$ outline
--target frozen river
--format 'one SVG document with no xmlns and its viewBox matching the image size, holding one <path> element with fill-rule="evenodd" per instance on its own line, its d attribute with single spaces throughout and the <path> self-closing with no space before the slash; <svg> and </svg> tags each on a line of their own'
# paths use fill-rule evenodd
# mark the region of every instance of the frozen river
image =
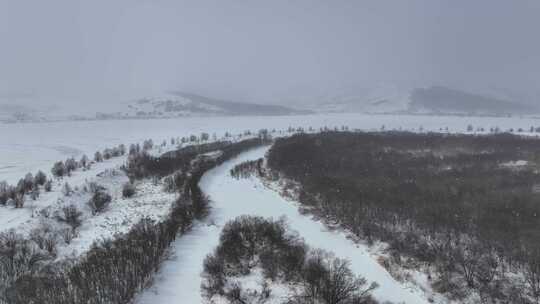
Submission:
<svg viewBox="0 0 540 304">
<path fill-rule="evenodd" d="M 371 281 L 375 281 L 381 285 L 373 294 L 379 300 L 387 300 L 397 303 L 428 303 L 419 292 L 410 290 L 394 280 L 381 265 L 376 262 L 362 245 L 357 245 L 347 239 L 344 233 L 327 230 L 323 224 L 299 213 L 295 204 L 285 200 L 277 193 L 264 187 L 257 178 L 236 180 L 230 176 L 229 172 L 235 165 L 245 161 L 263 157 L 268 148 L 264 147 L 249 151 L 232 160 L 227 162 L 204 175 L 200 184 L 203 191 L 209 195 L 212 200 L 211 214 L 205 223 L 198 223 L 191 232 L 176 240 L 173 246 L 173 257 L 164 263 L 152 287 L 142 293 L 136 300 L 136 304 L 175 303 L 201 303 L 200 285 L 203 260 L 217 245 L 222 226 L 228 221 L 240 215 L 246 214 L 277 218 L 286 216 L 291 228 L 297 231 L 311 247 L 323 249 L 334 252 L 338 257 L 350 259 L 352 271 Z"/>
</svg>

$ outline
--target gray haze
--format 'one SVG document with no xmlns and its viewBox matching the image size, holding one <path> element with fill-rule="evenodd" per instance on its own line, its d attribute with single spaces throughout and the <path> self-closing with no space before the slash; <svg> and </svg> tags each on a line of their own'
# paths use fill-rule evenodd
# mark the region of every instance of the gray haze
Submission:
<svg viewBox="0 0 540 304">
<path fill-rule="evenodd" d="M 514 96 L 524 102 L 535 103 L 540 95 L 540 1 L 532 0 L 501 1 L 489 0 L 327 1 L 255 1 L 99 0 L 88 1 L 76 0 L 0 0 L 0 99 L 24 102 L 31 100 L 97 103 L 160 93 L 169 90 L 183 90 L 242 100 L 275 102 L 290 95 L 310 95 L 346 87 L 368 87 L 388 82 L 406 88 L 436 84 L 483 92 L 489 91 Z"/>
</svg>

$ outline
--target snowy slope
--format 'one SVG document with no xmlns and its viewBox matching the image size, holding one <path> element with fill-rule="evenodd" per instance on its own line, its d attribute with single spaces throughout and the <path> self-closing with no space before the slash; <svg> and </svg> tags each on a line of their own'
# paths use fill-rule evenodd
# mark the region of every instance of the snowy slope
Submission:
<svg viewBox="0 0 540 304">
<path fill-rule="evenodd" d="M 418 88 L 413 90 L 410 95 L 409 112 L 437 113 L 456 114 L 463 114 L 470 115 L 474 114 L 489 115 L 524 114 L 536 113 L 539 111 L 535 107 L 503 99 L 480 94 L 476 94 L 440 86 L 434 86 L 427 88 Z"/>
<path fill-rule="evenodd" d="M 383 83 L 372 87 L 364 88 L 360 86 L 350 86 L 331 90 L 326 93 L 313 94 L 312 96 L 296 96 L 290 98 L 290 102 L 297 102 L 317 112 L 328 113 L 346 113 L 350 112 L 363 113 L 395 113 L 461 115 L 503 115 L 512 114 L 516 115 L 537 113 L 540 111 L 535 107 L 517 102 L 515 98 L 499 92 L 487 93 L 473 93 L 441 86 L 434 86 L 423 88 L 404 88 L 391 84 Z"/>
<path fill-rule="evenodd" d="M 336 256 L 349 259 L 354 272 L 380 284 L 374 295 L 378 300 L 411 303 L 428 303 L 423 294 L 415 290 L 411 290 L 394 280 L 382 266 L 378 264 L 365 247 L 356 244 L 340 232 L 327 230 L 323 224 L 299 213 L 296 205 L 283 199 L 278 193 L 267 188 L 256 178 L 237 180 L 232 178 L 229 174 L 230 169 L 242 162 L 263 157 L 268 148 L 264 147 L 249 151 L 205 174 L 200 184 L 204 192 L 208 194 L 212 200 L 212 211 L 209 219 L 199 224 L 189 233 L 176 241 L 173 246 L 174 255 L 171 260 L 165 262 L 157 276 L 153 286 L 141 294 L 135 302 L 140 304 L 167 303 L 203 303 L 200 293 L 201 274 L 204 257 L 217 246 L 220 230 L 226 222 L 240 215 L 246 214 L 277 218 L 286 215 L 291 228 L 298 231 L 310 246 L 334 252 Z"/>
<path fill-rule="evenodd" d="M 232 101 L 217 99 L 189 93 L 179 92 L 159 96 L 141 99 L 131 103 L 127 107 L 127 111 L 110 115 L 119 115 L 123 117 L 140 117 L 138 118 L 153 117 L 166 118 L 184 116 L 232 115 L 234 116 L 241 115 L 287 115 L 308 113 L 305 111 L 300 111 L 282 106 L 257 104 Z M 107 118 L 107 114 L 101 114 L 102 118 Z"/>
<path fill-rule="evenodd" d="M 125 116 L 134 117 L 171 117 L 197 115 L 205 114 L 209 115 L 226 114 L 226 109 L 208 104 L 197 102 L 182 96 L 171 94 L 165 94 L 163 95 L 145 98 L 129 103 L 121 114 Z"/>
<path fill-rule="evenodd" d="M 410 94 L 408 90 L 399 88 L 397 86 L 386 84 L 382 84 L 371 88 L 361 89 L 351 88 L 342 90 L 327 96 L 321 97 L 322 101 L 312 107 L 321 112 L 339 112 L 382 113 L 391 113 L 405 111 L 408 107 Z"/>
<path fill-rule="evenodd" d="M 409 90 L 390 84 L 383 83 L 372 87 L 363 87 L 358 85 L 346 86 L 338 88 L 327 89 L 315 88 L 306 88 L 296 91 L 286 92 L 283 97 L 279 99 L 281 104 L 294 104 L 298 106 L 319 113 L 391 113 L 404 111 L 407 109 L 409 101 Z"/>
<path fill-rule="evenodd" d="M 126 162 L 127 156 L 120 156 L 98 163 L 94 163 L 89 170 L 78 169 L 69 176 L 54 180 L 52 191 L 47 193 L 42 189 L 40 195 L 35 201 L 26 196 L 24 208 L 15 208 L 11 206 L 0 206 L 0 232 L 4 232 L 12 229 L 23 235 L 28 235 L 35 229 L 40 230 L 49 229 L 53 231 L 60 231 L 69 227 L 55 218 L 62 213 L 62 207 L 73 205 L 81 212 L 82 226 L 77 229 L 77 234 L 68 244 L 63 241 L 58 241 L 58 258 L 77 256 L 87 251 L 95 241 L 111 238 L 117 234 L 126 233 L 141 219 L 146 217 L 159 221 L 167 215 L 176 198 L 176 194 L 164 192 L 162 182 L 155 183 L 150 180 L 143 180 L 136 183 L 137 192 L 132 198 L 122 198 L 122 187 L 129 179 L 120 167 Z M 91 182 L 103 186 L 112 197 L 112 201 L 104 211 L 93 215 L 88 203 L 92 194 L 85 190 Z M 64 183 L 68 183 L 73 191 L 67 197 L 63 191 Z"/>
<path fill-rule="evenodd" d="M 248 102 L 242 102 L 219 99 L 183 92 L 173 92 L 132 99 L 128 101 L 99 99 L 86 101 L 71 99 L 40 98 L 36 97 L 28 98 L 21 102 L 30 106 L 25 106 L 12 100 L 0 99 L 0 123 L 35 122 L 78 120 L 137 119 L 168 118 L 183 117 L 233 116 L 257 115 L 261 116 L 278 115 L 309 114 L 313 112 L 306 110 L 299 110 L 279 105 L 259 104 Z M 61 104 L 61 106 L 35 106 L 38 105 L 54 105 Z"/>
</svg>

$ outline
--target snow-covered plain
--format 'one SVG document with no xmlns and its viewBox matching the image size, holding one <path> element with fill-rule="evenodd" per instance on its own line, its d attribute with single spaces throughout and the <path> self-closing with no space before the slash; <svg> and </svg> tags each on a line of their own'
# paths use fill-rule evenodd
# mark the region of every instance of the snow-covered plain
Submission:
<svg viewBox="0 0 540 304">
<path fill-rule="evenodd" d="M 15 124 L 0 124 L 0 181 L 5 180 L 13 185 L 28 172 L 34 173 L 40 169 L 49 175 L 53 162 L 86 154 L 91 157 L 96 150 L 101 150 L 122 144 L 138 143 L 151 138 L 158 145 L 161 141 L 205 132 L 221 137 L 225 132 L 236 134 L 248 130 L 255 131 L 262 128 L 282 130 L 292 127 L 314 128 L 347 126 L 351 129 L 378 130 L 383 126 L 385 130 L 436 131 L 465 132 L 468 125 L 473 125 L 475 130 L 480 127 L 486 129 L 497 127 L 502 131 L 521 128 L 525 130 L 540 126 L 540 120 L 533 118 L 505 117 L 475 117 L 396 115 L 330 114 L 300 116 L 218 117 L 140 120 L 83 121 Z M 140 297 L 140 303 L 156 302 L 155 291 L 165 303 L 200 303 L 199 285 L 202 260 L 217 244 L 219 233 L 224 222 L 240 214 L 252 214 L 277 217 L 287 215 L 293 229 L 297 229 L 310 245 L 335 251 L 338 256 L 351 258 L 353 270 L 382 285 L 375 293 L 378 298 L 411 303 L 422 303 L 426 301 L 419 291 L 409 291 L 391 278 L 388 274 L 363 247 L 358 248 L 341 233 L 326 231 L 323 225 L 298 214 L 294 205 L 286 202 L 275 192 L 264 188 L 259 181 L 250 179 L 238 181 L 232 180 L 228 175 L 228 169 L 237 162 L 262 156 L 264 149 L 243 154 L 240 158 L 206 174 L 202 182 L 202 188 L 215 200 L 213 212 L 208 222 L 197 224 L 193 231 L 179 239 L 175 244 L 173 251 L 178 258 L 166 263 L 156 280 L 156 285 Z M 27 233 L 41 222 L 40 216 L 32 217 L 33 212 L 51 205 L 55 210 L 74 201 L 83 210 L 88 199 L 83 192 L 71 198 L 65 198 L 60 191 L 62 183 L 67 181 L 73 186 L 81 187 L 89 181 L 107 184 L 114 198 L 110 208 L 104 214 L 93 217 L 86 215 L 78 236 L 68 245 L 59 247 L 59 258 L 84 252 L 93 241 L 127 231 L 140 217 L 149 216 L 158 219 L 165 215 L 175 196 L 161 192 L 161 185 L 153 185 L 149 180 L 140 184 L 140 192 L 135 198 L 123 200 L 119 193 L 121 185 L 126 180 L 126 176 L 117 176 L 111 180 L 95 177 L 100 173 L 121 166 L 125 161 L 125 156 L 96 164 L 88 171 L 77 171 L 70 177 L 57 182 L 52 193 L 43 193 L 36 205 L 29 201 L 25 208 L 0 207 L 0 231 L 20 227 L 19 232 Z"/>
<path fill-rule="evenodd" d="M 142 293 L 135 302 L 139 304 L 170 303 L 203 303 L 200 292 L 201 276 L 203 260 L 217 245 L 221 229 L 227 221 L 244 214 L 276 218 L 286 216 L 291 228 L 300 234 L 310 246 L 334 252 L 337 256 L 351 260 L 351 268 L 355 273 L 363 276 L 371 282 L 375 281 L 381 285 L 374 293 L 375 298 L 383 301 L 387 300 L 396 303 L 429 303 L 420 291 L 408 288 L 393 279 L 387 271 L 378 263 L 365 246 L 356 244 L 340 231 L 329 231 L 322 223 L 300 214 L 296 205 L 287 201 L 276 192 L 268 188 L 258 179 L 254 177 L 246 179 L 236 180 L 230 176 L 229 171 L 236 165 L 244 161 L 257 159 L 264 156 L 269 147 L 263 147 L 244 153 L 238 157 L 210 171 L 203 176 L 200 185 L 204 192 L 209 195 L 212 201 L 212 209 L 211 216 L 203 222 L 196 225 L 192 231 L 177 240 L 173 246 L 171 259 L 165 262 L 151 287 Z"/>
<path fill-rule="evenodd" d="M 247 130 L 257 130 L 263 128 L 274 129 L 285 129 L 290 126 L 312 127 L 317 128 L 325 126 L 331 127 L 344 125 L 364 130 L 379 129 L 384 125 L 386 129 L 394 129 L 435 131 L 448 127 L 450 132 L 464 132 L 469 124 L 474 126 L 487 128 L 499 126 L 501 130 L 522 128 L 527 130 L 532 126 L 540 126 L 540 120 L 532 118 L 506 117 L 468 117 L 446 116 L 396 115 L 336 114 L 316 114 L 314 115 L 290 116 L 230 117 L 200 117 L 169 119 L 129 120 L 79 121 L 13 124 L 0 124 L 0 180 L 6 180 L 11 184 L 15 183 L 28 172 L 34 173 L 39 169 L 49 174 L 53 162 L 73 156 L 80 157 L 84 152 L 90 157 L 95 151 L 121 144 L 140 142 L 146 139 L 153 139 L 155 143 L 175 137 L 204 132 L 211 134 L 215 133 L 220 137 L 227 131 L 234 134 Z"/>
</svg>

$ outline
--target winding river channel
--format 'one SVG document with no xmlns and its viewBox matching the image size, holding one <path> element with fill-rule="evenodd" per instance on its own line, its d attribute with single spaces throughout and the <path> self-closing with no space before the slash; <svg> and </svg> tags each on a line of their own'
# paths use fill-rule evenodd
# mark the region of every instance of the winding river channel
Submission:
<svg viewBox="0 0 540 304">
<path fill-rule="evenodd" d="M 238 216 L 245 214 L 276 218 L 286 216 L 290 227 L 298 232 L 311 247 L 324 249 L 333 252 L 338 257 L 349 259 L 351 268 L 355 273 L 364 276 L 369 282 L 376 281 L 380 286 L 372 293 L 379 301 L 391 301 L 395 303 L 429 303 L 419 290 L 408 288 L 392 278 L 384 268 L 370 255 L 365 246 L 357 244 L 347 238 L 345 233 L 337 231 L 330 231 L 320 222 L 299 213 L 297 205 L 284 199 L 276 192 L 267 188 L 255 177 L 237 180 L 230 176 L 229 171 L 236 165 L 245 161 L 257 159 L 264 156 L 269 147 L 263 147 L 246 152 L 208 172 L 203 177 L 200 184 L 203 191 L 210 196 L 212 203 L 211 215 L 203 222 L 197 223 L 192 231 L 177 239 L 173 245 L 171 258 L 164 263 L 161 269 L 156 275 L 152 286 L 137 297 L 135 304 L 159 304 L 182 303 L 195 304 L 202 303 L 200 289 L 203 260 L 217 245 L 221 229 L 226 222 Z"/>
</svg>

